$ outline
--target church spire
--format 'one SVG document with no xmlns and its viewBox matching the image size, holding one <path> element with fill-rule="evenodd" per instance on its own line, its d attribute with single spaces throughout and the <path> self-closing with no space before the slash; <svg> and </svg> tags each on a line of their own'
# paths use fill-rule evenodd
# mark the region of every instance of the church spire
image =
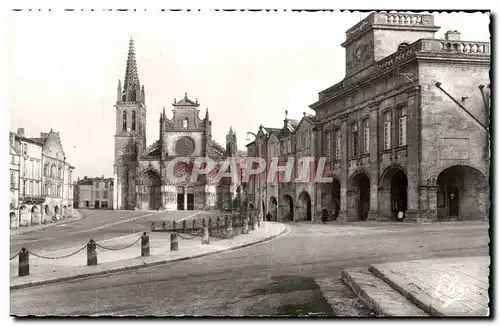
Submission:
<svg viewBox="0 0 500 326">
<path fill-rule="evenodd" d="M 139 79 L 135 54 L 134 43 L 133 39 L 131 38 L 129 43 L 129 47 L 126 66 L 126 70 L 124 82 L 122 92 L 122 96 L 121 100 L 131 102 L 140 102 L 145 103 L 145 94 L 144 90 L 141 86 Z"/>
</svg>

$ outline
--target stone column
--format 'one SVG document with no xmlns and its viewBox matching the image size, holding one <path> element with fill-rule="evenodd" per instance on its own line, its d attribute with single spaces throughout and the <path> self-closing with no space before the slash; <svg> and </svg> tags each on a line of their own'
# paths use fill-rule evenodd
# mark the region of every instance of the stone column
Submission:
<svg viewBox="0 0 500 326">
<path fill-rule="evenodd" d="M 378 137 L 379 133 L 378 131 L 379 127 L 379 103 L 377 102 L 370 106 L 369 113 L 370 114 L 369 119 L 370 128 L 369 133 L 369 147 L 370 155 L 369 153 L 370 163 L 370 209 L 368 219 L 376 219 L 380 215 L 378 182 L 380 173 L 379 168 L 379 141 Z"/>
<path fill-rule="evenodd" d="M 420 113 L 420 109 L 418 105 L 418 88 L 414 88 L 408 92 L 407 105 L 407 169 L 407 177 L 408 181 L 407 196 L 408 200 L 407 215 L 409 220 L 414 220 L 419 221 L 420 217 L 420 202 L 419 185 L 421 184 L 420 175 L 420 159 L 419 155 L 420 145 L 420 124 L 419 119 Z"/>
<path fill-rule="evenodd" d="M 349 177 L 348 172 L 349 171 L 348 166 L 347 136 L 348 134 L 348 123 L 347 117 L 342 119 L 341 124 L 340 131 L 341 155 L 340 164 L 341 174 L 340 172 L 341 178 L 340 182 L 341 184 L 340 197 L 341 205 L 339 214 L 338 218 L 341 222 L 345 221 L 348 217 L 348 205 L 347 198 L 348 200 L 347 190 L 349 186 L 348 181 Z"/>
</svg>

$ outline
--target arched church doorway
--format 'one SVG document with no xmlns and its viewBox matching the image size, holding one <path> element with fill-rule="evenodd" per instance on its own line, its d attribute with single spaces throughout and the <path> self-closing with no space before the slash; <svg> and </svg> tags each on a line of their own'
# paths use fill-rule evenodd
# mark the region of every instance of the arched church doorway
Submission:
<svg viewBox="0 0 500 326">
<path fill-rule="evenodd" d="M 398 220 L 398 212 L 401 211 L 404 213 L 407 211 L 407 196 L 408 181 L 407 177 L 405 173 L 401 168 L 397 167 L 390 167 L 384 174 L 382 179 L 381 186 L 390 191 L 390 215 L 389 215 L 392 220 Z"/>
<path fill-rule="evenodd" d="M 187 186 L 187 210 L 194 210 L 194 188 L 193 186 L 189 186 L 188 188 Z"/>
<path fill-rule="evenodd" d="M 155 172 L 150 170 L 143 174 L 142 183 L 142 197 L 141 195 L 142 201 L 141 205 L 144 209 L 153 210 L 158 210 L 161 206 L 161 184 L 159 175 Z"/>
<path fill-rule="evenodd" d="M 14 212 L 10 212 L 10 229 L 15 229 L 17 226 L 17 218 L 15 213 Z"/>
<path fill-rule="evenodd" d="M 185 196 L 184 192 L 184 188 L 183 186 L 179 186 L 178 188 L 177 186 L 177 210 L 184 210 L 185 205 L 184 200 Z"/>
</svg>

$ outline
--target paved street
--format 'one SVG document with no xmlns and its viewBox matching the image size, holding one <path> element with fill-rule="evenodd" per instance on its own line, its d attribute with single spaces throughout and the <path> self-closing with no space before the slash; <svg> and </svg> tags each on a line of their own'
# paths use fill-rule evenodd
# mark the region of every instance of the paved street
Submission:
<svg viewBox="0 0 500 326">
<path fill-rule="evenodd" d="M 180 220 L 198 212 L 194 211 L 150 212 L 119 211 L 105 210 L 79 210 L 82 216 L 82 219 L 75 221 L 68 220 L 68 222 L 27 233 L 10 237 L 10 254 L 14 255 L 24 246 L 31 250 L 36 252 L 40 251 L 47 252 L 71 247 L 77 245 L 84 245 L 91 238 L 98 241 L 121 236 L 135 232 L 148 231 L 150 227 L 151 222 Z"/>
<path fill-rule="evenodd" d="M 338 305 L 329 307 L 315 280 L 327 276 L 340 277 L 340 268 L 363 266 L 375 263 L 437 257 L 488 255 L 488 227 L 486 223 L 463 225 L 391 225 L 349 226 L 305 224 L 290 224 L 290 233 L 266 243 L 218 255 L 120 273 L 43 286 L 11 291 L 11 314 L 50 315 L 250 315 L 300 314 L 337 315 L 341 314 L 366 315 L 370 314 L 341 283 L 338 287 Z"/>
</svg>

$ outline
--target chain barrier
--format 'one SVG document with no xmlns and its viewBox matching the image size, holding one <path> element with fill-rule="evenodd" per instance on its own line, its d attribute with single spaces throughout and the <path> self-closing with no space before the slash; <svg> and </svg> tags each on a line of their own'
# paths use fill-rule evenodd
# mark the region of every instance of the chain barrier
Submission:
<svg viewBox="0 0 500 326">
<path fill-rule="evenodd" d="M 96 246 L 101 248 L 101 249 L 113 251 L 117 251 L 126 249 L 134 245 L 139 241 L 141 240 L 142 236 L 140 237 L 132 243 L 128 245 L 123 247 L 115 248 L 107 247 L 96 242 L 95 241 Z"/>
<path fill-rule="evenodd" d="M 19 250 L 19 252 L 15 254 L 15 255 L 10 258 L 10 260 L 12 260 L 16 258 L 18 255 L 19 257 L 20 252 Z"/>
<path fill-rule="evenodd" d="M 45 259 L 54 260 L 67 258 L 77 254 L 87 248 L 87 244 L 86 243 L 83 247 L 76 251 L 72 253 L 66 255 L 53 257 L 44 256 L 40 254 L 35 253 L 29 250 L 28 249 L 29 254 L 34 256 L 38 258 Z"/>
<path fill-rule="evenodd" d="M 182 233 L 177 233 L 180 238 L 186 240 L 190 240 L 195 238 L 196 237 L 202 235 L 198 233 L 202 230 L 200 230 L 199 230 L 198 232 L 197 230 L 194 234 L 193 233 L 191 237 L 184 237 L 180 234 Z"/>
</svg>

